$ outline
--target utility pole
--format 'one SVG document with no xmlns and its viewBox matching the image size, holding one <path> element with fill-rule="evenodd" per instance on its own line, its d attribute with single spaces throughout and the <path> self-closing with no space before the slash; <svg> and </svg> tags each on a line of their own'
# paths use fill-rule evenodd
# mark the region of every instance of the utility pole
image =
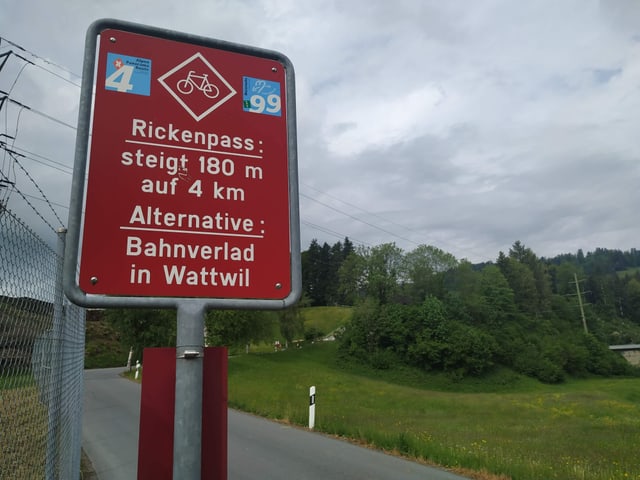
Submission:
<svg viewBox="0 0 640 480">
<path fill-rule="evenodd" d="M 581 315 L 584 331 L 586 333 L 588 333 L 588 331 L 584 310 L 582 298 L 582 293 L 580 289 L 579 284 L 576 273 L 574 273 L 574 282 L 576 286 L 576 290 L 580 309 Z"/>
</svg>

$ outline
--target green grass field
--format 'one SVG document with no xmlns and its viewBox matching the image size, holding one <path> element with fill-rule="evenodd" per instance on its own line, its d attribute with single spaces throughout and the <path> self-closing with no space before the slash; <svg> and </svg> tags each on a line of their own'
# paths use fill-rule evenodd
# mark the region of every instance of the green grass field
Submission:
<svg viewBox="0 0 640 480">
<path fill-rule="evenodd" d="M 347 324 L 351 317 L 353 309 L 352 307 L 307 307 L 300 310 L 304 323 L 304 328 L 305 332 L 297 332 L 296 336 L 296 340 L 304 339 L 304 333 L 312 328 L 316 332 L 321 332 L 323 337 L 328 335 Z M 251 353 L 269 353 L 274 351 L 274 346 L 273 341 L 277 339 L 284 345 L 285 340 L 281 333 L 278 325 L 274 322 L 271 333 L 270 340 L 258 343 L 255 343 L 250 346 Z M 246 351 L 244 346 L 235 346 L 230 348 L 230 354 L 236 354 Z"/>
<path fill-rule="evenodd" d="M 486 378 L 458 381 L 444 375 L 433 375 L 406 368 L 401 370 L 373 370 L 360 366 L 337 364 L 335 342 L 320 342 L 302 348 L 273 353 L 273 345 L 269 343 L 251 349 L 254 353 L 237 355 L 229 359 L 229 406 L 301 426 L 308 425 L 308 387 L 317 386 L 316 430 L 345 437 L 368 445 L 460 471 L 472 478 L 527 480 L 553 479 L 572 480 L 640 480 L 640 463 L 636 456 L 640 443 L 640 379 L 604 379 L 574 380 L 555 386 L 544 385 L 506 370 L 499 371 Z M 326 334 L 345 324 L 351 316 L 351 308 L 303 308 L 305 328 L 313 327 Z M 88 355 L 104 362 L 103 354 L 113 356 L 107 362 L 121 365 L 126 359 L 126 351 L 114 347 L 114 331 L 100 331 L 96 345 L 87 345 Z"/>
<path fill-rule="evenodd" d="M 46 455 L 47 427 L 47 410 L 40 400 L 40 393 L 32 381 L 16 381 L 7 388 L 0 388 L 0 479 L 29 480 L 39 478 L 44 478 Z M 0 385 L 5 385 L 1 377 Z M 13 377 L 19 380 L 20 377 Z"/>
<path fill-rule="evenodd" d="M 619 276 L 618 277 L 622 278 L 626 276 L 632 276 L 636 275 L 639 270 L 640 272 L 640 267 L 632 267 L 625 270 L 618 271 L 615 273 Z"/>
<path fill-rule="evenodd" d="M 351 317 L 353 309 L 352 307 L 309 307 L 301 310 L 305 325 L 305 329 L 314 328 L 326 335 L 330 334 L 340 327 L 342 327 L 347 324 Z"/>
<path fill-rule="evenodd" d="M 593 379 L 569 382 L 556 386 L 544 385 L 508 372 L 500 372 L 485 380 L 456 383 L 445 377 L 433 376 L 410 371 L 394 372 L 373 372 L 363 368 L 338 368 L 335 343 L 324 343 L 275 353 L 241 355 L 229 359 L 229 406 L 305 427 L 308 421 L 308 391 L 311 384 L 316 386 L 316 430 L 349 438 L 372 446 L 464 472 L 475 471 L 474 478 L 592 480 L 640 479 L 640 464 L 637 450 L 640 445 L 640 381 L 636 379 Z"/>
</svg>

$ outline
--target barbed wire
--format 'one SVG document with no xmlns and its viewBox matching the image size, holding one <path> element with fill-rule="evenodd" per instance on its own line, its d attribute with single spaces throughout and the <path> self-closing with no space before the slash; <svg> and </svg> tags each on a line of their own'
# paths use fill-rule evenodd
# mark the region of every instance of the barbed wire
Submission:
<svg viewBox="0 0 640 480">
<path fill-rule="evenodd" d="M 16 191 L 23 199 L 27 204 L 45 224 L 56 234 L 56 229 L 51 224 L 48 220 L 46 220 L 39 210 L 30 202 L 25 194 L 13 184 L 10 190 Z M 0 171 L 0 175 L 7 181 L 12 183 L 4 173 Z"/>
<path fill-rule="evenodd" d="M 9 154 L 13 159 L 15 163 L 24 173 L 27 177 L 33 184 L 40 193 L 47 204 L 51 210 L 61 226 L 64 226 L 64 222 L 60 218 L 46 195 L 43 191 L 38 184 L 29 173 L 21 164 L 18 160 L 16 152 L 9 151 Z"/>
</svg>

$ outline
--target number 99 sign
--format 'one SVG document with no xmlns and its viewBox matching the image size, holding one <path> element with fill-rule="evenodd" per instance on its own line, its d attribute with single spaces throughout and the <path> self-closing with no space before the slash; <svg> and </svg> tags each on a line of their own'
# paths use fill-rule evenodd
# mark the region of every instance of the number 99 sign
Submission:
<svg viewBox="0 0 640 480">
<path fill-rule="evenodd" d="M 243 77 L 243 110 L 248 112 L 276 116 L 281 116 L 281 112 L 282 108 L 281 104 L 280 85 L 278 82 L 269 81 L 250 77 Z"/>
</svg>

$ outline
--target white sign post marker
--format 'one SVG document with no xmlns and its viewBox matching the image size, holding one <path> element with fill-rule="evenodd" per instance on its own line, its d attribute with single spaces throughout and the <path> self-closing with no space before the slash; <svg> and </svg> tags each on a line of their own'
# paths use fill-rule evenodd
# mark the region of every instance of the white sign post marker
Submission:
<svg viewBox="0 0 640 480">
<path fill-rule="evenodd" d="M 315 425 L 315 398 L 316 388 L 315 386 L 311 386 L 309 390 L 309 429 L 313 429 Z"/>
</svg>

